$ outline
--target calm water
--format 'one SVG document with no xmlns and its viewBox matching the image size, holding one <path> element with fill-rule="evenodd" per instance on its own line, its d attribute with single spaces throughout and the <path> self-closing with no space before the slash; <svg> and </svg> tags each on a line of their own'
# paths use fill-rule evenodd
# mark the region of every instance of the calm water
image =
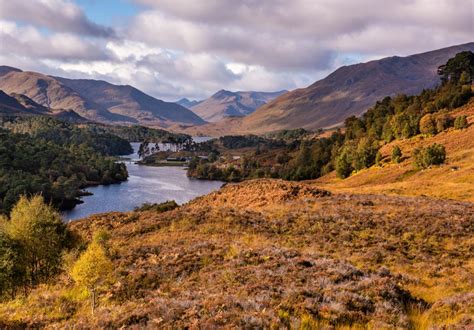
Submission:
<svg viewBox="0 0 474 330">
<path fill-rule="evenodd" d="M 72 210 L 63 213 L 66 221 L 82 218 L 95 213 L 100 213 L 114 211 L 130 211 L 146 202 L 153 203 L 163 202 L 169 200 L 174 200 L 180 204 L 184 203 L 194 198 L 211 192 L 220 188 L 222 182 L 189 179 L 186 175 L 186 170 L 182 167 L 153 167 L 134 164 L 134 161 L 138 160 L 137 152 L 139 143 L 132 143 L 135 153 L 126 157 L 130 159 L 125 161 L 129 175 L 128 181 L 118 184 L 86 188 L 94 195 L 82 197 L 84 203 L 78 205 Z"/>
</svg>

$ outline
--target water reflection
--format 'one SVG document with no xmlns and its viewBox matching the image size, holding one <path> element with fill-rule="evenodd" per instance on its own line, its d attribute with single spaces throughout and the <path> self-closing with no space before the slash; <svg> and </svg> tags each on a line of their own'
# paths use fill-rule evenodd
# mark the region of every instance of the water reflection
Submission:
<svg viewBox="0 0 474 330">
<path fill-rule="evenodd" d="M 95 213 L 100 213 L 114 211 L 130 211 L 146 202 L 152 203 L 163 202 L 169 200 L 174 200 L 178 203 L 181 204 L 201 195 L 207 194 L 219 188 L 223 182 L 215 181 L 199 180 L 189 179 L 186 175 L 186 170 L 182 167 L 154 167 L 138 165 L 134 163 L 138 158 L 137 152 L 139 143 L 132 143 L 135 152 L 124 160 L 127 166 L 129 177 L 128 181 L 122 183 L 105 186 L 90 187 L 87 190 L 94 194 L 83 198 L 84 203 L 76 206 L 73 210 L 65 212 L 64 216 L 67 221 L 82 218 Z"/>
</svg>

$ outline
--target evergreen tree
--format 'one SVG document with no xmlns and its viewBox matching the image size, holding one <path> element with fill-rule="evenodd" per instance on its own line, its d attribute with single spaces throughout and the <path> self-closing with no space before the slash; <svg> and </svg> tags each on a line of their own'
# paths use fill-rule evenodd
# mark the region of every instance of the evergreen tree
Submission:
<svg viewBox="0 0 474 330">
<path fill-rule="evenodd" d="M 467 84 L 471 84 L 474 76 L 474 53 L 470 51 L 464 51 L 457 54 L 452 58 L 448 60 L 446 64 L 439 67 L 438 72 L 444 84 L 450 81 L 454 83 L 458 83 L 463 75 L 463 81 L 467 83 Z"/>
<path fill-rule="evenodd" d="M 413 154 L 415 167 L 419 169 L 425 169 L 433 165 L 438 165 L 444 163 L 446 158 L 446 151 L 444 146 L 440 144 L 434 144 L 429 146 L 425 148 L 418 148 L 414 150 Z"/>
<path fill-rule="evenodd" d="M 455 121 L 454 122 L 454 128 L 457 129 L 464 129 L 468 127 L 468 125 L 467 116 L 463 115 L 464 116 L 460 116 L 456 117 Z"/>
<path fill-rule="evenodd" d="M 336 168 L 336 173 L 339 178 L 344 178 L 342 179 L 349 177 L 352 172 L 353 171 L 351 158 L 349 154 L 346 150 L 343 150 L 340 154 L 336 159 L 335 170 Z"/>
</svg>

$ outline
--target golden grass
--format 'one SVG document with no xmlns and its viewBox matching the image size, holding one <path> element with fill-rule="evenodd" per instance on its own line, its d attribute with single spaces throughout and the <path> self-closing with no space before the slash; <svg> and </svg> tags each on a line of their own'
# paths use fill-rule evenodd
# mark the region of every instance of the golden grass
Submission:
<svg viewBox="0 0 474 330">
<path fill-rule="evenodd" d="M 462 115 L 468 115 L 469 127 L 463 130 L 450 129 L 434 136 L 418 136 L 408 139 L 394 141 L 382 147 L 381 151 L 385 161 L 381 166 L 375 166 L 361 171 L 344 180 L 337 179 L 333 173 L 313 181 L 318 186 L 336 192 L 365 193 L 363 194 L 378 193 L 390 195 L 420 196 L 424 195 L 444 199 L 453 199 L 474 202 L 474 100 L 467 105 L 454 112 L 453 116 Z M 429 145 L 434 143 L 444 144 L 447 151 L 447 159 L 446 164 L 421 171 L 414 170 L 413 163 L 411 156 L 413 150 L 420 145 Z M 397 144 L 402 150 L 404 160 L 399 164 L 390 163 L 390 154 L 392 149 Z"/>
</svg>

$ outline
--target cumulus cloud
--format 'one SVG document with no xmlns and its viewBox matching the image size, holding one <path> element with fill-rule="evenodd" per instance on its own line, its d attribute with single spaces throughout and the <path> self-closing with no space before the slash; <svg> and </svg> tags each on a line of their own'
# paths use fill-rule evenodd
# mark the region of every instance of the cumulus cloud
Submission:
<svg viewBox="0 0 474 330">
<path fill-rule="evenodd" d="M 87 18 L 82 10 L 75 4 L 67 0 L 32 0 L 24 1 L 0 0 L 0 18 L 11 20 L 15 20 L 42 27 L 48 28 L 55 31 L 67 32 L 92 36 L 97 37 L 113 37 L 114 33 L 113 29 L 102 26 L 91 21 Z"/>
<path fill-rule="evenodd" d="M 407 55 L 472 41 L 473 27 L 473 0 L 405 0 L 395 1 L 361 0 L 357 1 L 335 0 L 133 0 L 139 7 L 136 15 L 119 26 L 105 27 L 90 21 L 84 12 L 71 0 L 42 0 L 20 1 L 0 0 L 0 61 L 10 65 L 33 67 L 42 72 L 72 77 L 103 79 L 113 83 L 133 85 L 156 97 L 172 100 L 182 97 L 205 98 L 221 88 L 232 90 L 257 90 L 268 91 L 303 87 L 328 74 L 339 66 L 391 55 Z"/>
<path fill-rule="evenodd" d="M 326 68 L 332 64 L 338 51 L 353 51 L 365 54 L 373 53 L 391 55 L 393 51 L 403 54 L 469 41 L 472 37 L 473 27 L 473 2 L 469 0 L 408 0 L 384 2 L 373 0 L 350 1 L 342 0 L 258 0 L 204 0 L 200 1 L 172 0 L 136 0 L 140 3 L 148 6 L 148 10 L 140 14 L 132 24 L 131 35 L 148 43 L 195 52 L 211 51 L 235 60 L 281 70 L 310 70 Z"/>
<path fill-rule="evenodd" d="M 25 56 L 35 58 L 52 58 L 67 61 L 78 59 L 94 60 L 107 58 L 106 54 L 101 50 L 98 44 L 69 33 L 56 33 L 45 35 L 40 32 L 37 28 L 30 26 L 20 26 L 16 23 L 0 20 L 0 38 L 1 50 L 4 55 L 9 54 L 13 56 Z"/>
</svg>

